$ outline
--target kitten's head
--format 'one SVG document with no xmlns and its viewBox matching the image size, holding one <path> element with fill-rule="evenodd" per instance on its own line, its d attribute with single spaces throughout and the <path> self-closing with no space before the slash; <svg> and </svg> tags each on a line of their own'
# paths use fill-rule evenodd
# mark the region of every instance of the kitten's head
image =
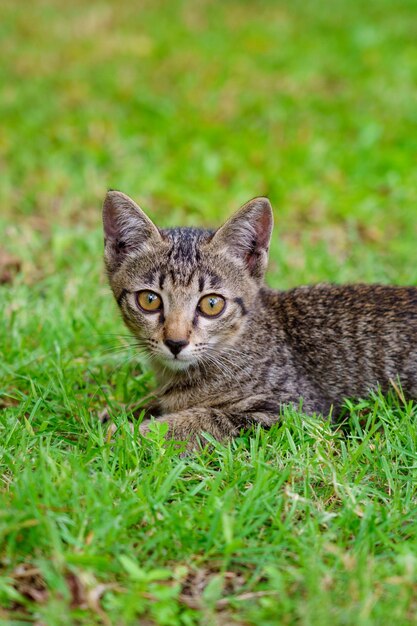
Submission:
<svg viewBox="0 0 417 626">
<path fill-rule="evenodd" d="M 238 348 L 238 340 L 251 308 L 259 305 L 257 296 L 266 269 L 268 248 L 273 224 L 272 210 L 268 198 L 257 198 L 247 203 L 220 228 L 216 231 L 188 228 L 158 229 L 139 207 L 128 196 L 116 191 L 109 191 L 105 199 L 103 210 L 105 241 L 105 261 L 110 284 L 126 324 L 151 354 L 157 357 L 160 362 L 174 370 L 183 370 L 201 363 L 208 365 L 220 354 Z"/>
</svg>

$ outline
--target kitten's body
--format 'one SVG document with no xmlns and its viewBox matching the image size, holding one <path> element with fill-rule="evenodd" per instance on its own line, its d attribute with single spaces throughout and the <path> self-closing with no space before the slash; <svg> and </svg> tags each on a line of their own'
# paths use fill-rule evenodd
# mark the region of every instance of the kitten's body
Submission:
<svg viewBox="0 0 417 626">
<path fill-rule="evenodd" d="M 409 397 L 417 398 L 417 289 L 370 285 L 337 286 L 333 285 L 319 285 L 312 287 L 302 287 L 286 292 L 277 292 L 264 288 L 260 290 L 262 306 L 249 312 L 245 329 L 240 338 L 237 351 L 223 369 L 222 363 L 209 369 L 198 368 L 185 377 L 182 372 L 173 377 L 158 401 L 163 413 L 174 413 L 190 408 L 209 407 L 225 412 L 238 429 L 256 421 L 269 425 L 277 421 L 282 403 L 299 406 L 301 399 L 304 412 L 337 415 L 344 399 L 364 397 L 379 385 L 385 391 L 400 378 L 403 390 Z M 159 379 L 164 382 L 163 373 Z"/>
<path fill-rule="evenodd" d="M 129 198 L 117 192 L 109 192 L 105 203 L 106 261 L 110 282 L 126 323 L 152 354 L 157 356 L 156 371 L 160 386 L 160 395 L 152 413 L 168 423 L 172 437 L 193 441 L 204 431 L 219 439 L 230 437 L 256 422 L 268 426 L 279 420 L 281 406 L 287 404 L 301 405 L 306 413 L 337 414 L 345 398 L 363 397 L 379 385 L 384 391 L 398 378 L 406 395 L 417 399 L 417 289 L 371 285 L 301 287 L 287 292 L 272 291 L 264 286 L 262 281 L 272 223 L 269 203 L 262 198 L 249 203 L 217 232 L 186 228 L 158 231 Z M 197 302 L 208 292 L 221 295 L 226 302 L 222 315 L 207 319 L 200 314 Z M 154 290 L 163 300 L 157 314 L 138 310 L 136 295 L 144 290 Z M 165 346 L 170 343 L 186 344 L 174 357 Z"/>
</svg>

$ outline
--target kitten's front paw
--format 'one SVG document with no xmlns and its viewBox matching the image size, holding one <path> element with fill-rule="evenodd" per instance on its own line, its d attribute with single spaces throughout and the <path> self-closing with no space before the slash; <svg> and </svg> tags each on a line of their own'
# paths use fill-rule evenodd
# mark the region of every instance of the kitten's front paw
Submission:
<svg viewBox="0 0 417 626">
<path fill-rule="evenodd" d="M 139 431 L 142 436 L 146 436 L 149 433 L 150 429 L 151 428 L 149 428 L 152 422 L 150 419 L 145 419 L 147 420 L 143 420 L 139 427 Z"/>
<path fill-rule="evenodd" d="M 184 419 L 180 416 L 172 415 L 168 418 L 160 418 L 156 420 L 148 419 L 143 421 L 139 427 L 139 431 L 142 436 L 148 436 L 151 431 L 151 426 L 153 423 L 158 424 L 167 424 L 168 428 L 164 435 L 167 440 L 174 440 L 186 442 L 186 451 L 191 452 L 200 448 L 198 440 L 198 433 L 191 420 Z"/>
</svg>

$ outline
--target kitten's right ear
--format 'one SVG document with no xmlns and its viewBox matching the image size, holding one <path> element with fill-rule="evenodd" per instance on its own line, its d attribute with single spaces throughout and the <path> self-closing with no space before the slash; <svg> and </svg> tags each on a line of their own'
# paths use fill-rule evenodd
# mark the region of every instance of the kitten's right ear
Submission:
<svg viewBox="0 0 417 626">
<path fill-rule="evenodd" d="M 108 192 L 105 198 L 103 208 L 103 222 L 105 241 L 105 258 L 108 269 L 113 270 L 120 264 L 126 254 L 134 250 L 150 250 L 161 241 L 161 236 L 157 228 L 134 201 L 129 197 L 121 192 L 112 190 Z"/>
</svg>

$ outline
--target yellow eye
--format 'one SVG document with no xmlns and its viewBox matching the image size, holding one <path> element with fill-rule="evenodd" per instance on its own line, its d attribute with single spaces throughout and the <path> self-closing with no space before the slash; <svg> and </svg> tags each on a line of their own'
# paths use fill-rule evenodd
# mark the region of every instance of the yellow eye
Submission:
<svg viewBox="0 0 417 626">
<path fill-rule="evenodd" d="M 137 301 L 139 306 L 143 311 L 148 312 L 158 312 L 162 307 L 162 300 L 160 296 L 156 293 L 152 291 L 148 290 L 144 290 L 137 293 Z"/>
<path fill-rule="evenodd" d="M 204 316 L 209 317 L 214 317 L 218 316 L 223 312 L 225 305 L 225 300 L 222 296 L 215 294 L 211 294 L 201 298 L 198 305 L 198 309 Z"/>
</svg>

